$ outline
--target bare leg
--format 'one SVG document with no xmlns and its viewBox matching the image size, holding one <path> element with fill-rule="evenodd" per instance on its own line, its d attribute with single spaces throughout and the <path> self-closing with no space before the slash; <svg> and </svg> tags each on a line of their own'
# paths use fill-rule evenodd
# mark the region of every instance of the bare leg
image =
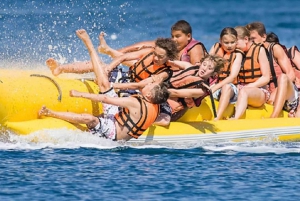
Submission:
<svg viewBox="0 0 300 201">
<path fill-rule="evenodd" d="M 105 92 L 103 91 L 108 91 L 110 88 L 110 84 L 107 74 L 110 72 L 104 72 L 103 62 L 99 58 L 97 53 L 87 32 L 83 29 L 81 29 L 76 31 L 77 36 L 81 39 L 87 48 L 90 55 L 93 66 L 94 72 L 96 75 L 97 83 L 99 87 L 100 91 Z"/>
<path fill-rule="evenodd" d="M 90 114 L 80 114 L 69 112 L 59 112 L 51 110 L 44 106 L 39 110 L 38 114 L 40 119 L 43 116 L 51 117 L 64 120 L 70 122 L 70 123 L 81 124 L 86 124 L 89 128 L 94 127 L 99 123 L 99 119 Z"/>
<path fill-rule="evenodd" d="M 278 81 L 278 85 L 277 92 L 275 96 L 274 104 L 274 108 L 272 113 L 270 117 L 273 118 L 277 118 L 283 108 L 285 101 L 292 97 L 294 94 L 294 88 L 293 84 L 289 79 L 286 74 L 282 74 L 279 78 Z"/>
<path fill-rule="evenodd" d="M 227 84 L 222 87 L 221 96 L 219 102 L 219 104 L 217 112 L 217 118 L 216 116 L 215 120 L 220 120 L 223 116 L 223 114 L 228 105 L 229 105 L 231 97 L 235 94 L 234 93 L 230 85 Z"/>
<path fill-rule="evenodd" d="M 236 108 L 235 117 L 232 119 L 239 119 L 244 114 L 246 110 L 248 105 L 250 105 L 254 107 L 258 107 L 262 106 L 265 102 L 265 94 L 259 88 L 249 87 L 250 88 L 244 87 L 239 92 L 238 99 L 236 104 Z"/>
<path fill-rule="evenodd" d="M 107 45 L 106 40 L 105 42 L 104 35 L 105 35 L 104 32 L 101 32 L 99 36 L 100 46 L 99 44 L 98 51 L 101 53 L 106 54 L 112 57 L 112 58 L 116 58 L 121 56 L 125 54 L 127 52 L 122 52 L 114 49 Z M 128 67 L 132 66 L 135 62 L 136 61 L 124 61 L 126 62 L 122 62 L 122 64 L 128 66 Z M 107 69 L 111 71 L 113 69 Z"/>
<path fill-rule="evenodd" d="M 91 72 L 93 71 L 92 63 L 90 61 L 82 62 L 78 62 L 67 64 L 60 65 L 57 61 L 52 58 L 49 58 L 46 62 L 46 64 L 49 68 L 54 76 L 56 76 L 62 73 L 79 73 L 79 74 Z"/>
<path fill-rule="evenodd" d="M 124 53 L 118 51 L 114 49 L 107 45 L 107 44 L 104 38 L 105 34 L 104 32 L 101 32 L 99 36 L 99 38 L 100 44 L 98 48 L 98 52 L 109 55 L 110 56 L 113 58 L 119 57 L 120 56 L 124 54 Z"/>
</svg>

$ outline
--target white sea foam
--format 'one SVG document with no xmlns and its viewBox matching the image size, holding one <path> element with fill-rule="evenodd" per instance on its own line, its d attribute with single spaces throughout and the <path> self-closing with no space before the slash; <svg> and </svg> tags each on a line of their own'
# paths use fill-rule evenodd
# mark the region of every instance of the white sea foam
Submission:
<svg viewBox="0 0 300 201">
<path fill-rule="evenodd" d="M 124 142 L 115 142 L 107 139 L 101 138 L 88 132 L 77 131 L 65 129 L 47 129 L 39 131 L 26 135 L 16 135 L 9 132 L 2 132 L 0 140 L 0 150 L 12 150 L 25 149 L 32 150 L 49 148 L 62 149 L 60 148 L 74 149 L 82 147 L 88 148 L 105 149 L 120 149 L 128 147 L 136 149 L 158 149 L 162 148 L 173 149 L 187 149 L 202 148 L 206 154 L 212 154 L 219 152 L 230 155 L 238 153 L 273 153 L 277 154 L 296 153 L 300 153 L 300 142 L 280 143 L 282 142 L 248 141 L 239 143 L 227 142 L 217 143 L 197 141 L 186 143 L 172 143 L 164 144 L 157 142 L 138 143 Z"/>
</svg>

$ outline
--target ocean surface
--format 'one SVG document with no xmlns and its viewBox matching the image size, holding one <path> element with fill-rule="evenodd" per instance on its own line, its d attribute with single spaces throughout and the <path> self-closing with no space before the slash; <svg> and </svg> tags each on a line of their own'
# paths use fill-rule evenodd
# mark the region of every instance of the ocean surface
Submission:
<svg viewBox="0 0 300 201">
<path fill-rule="evenodd" d="M 166 146 L 162 145 L 142 145 L 138 146 L 122 145 L 93 136 L 89 133 L 64 130 L 46 131 L 41 139 L 35 140 L 41 135 L 35 132 L 28 136 L 18 136 L 1 129 L 0 140 L 0 200 L 188 200 L 299 200 L 300 192 L 300 142 L 275 142 L 263 141 L 238 143 L 226 142 L 212 144 L 201 142 L 191 144 Z M 108 44 L 116 49 L 143 40 L 150 40 L 160 37 L 170 37 L 170 26 L 180 19 L 186 19 L 193 27 L 193 37 L 203 42 L 208 50 L 218 40 L 220 32 L 224 27 L 243 25 L 253 21 L 262 21 L 266 26 L 268 32 L 273 31 L 279 36 L 281 43 L 287 46 L 300 45 L 300 8 L 298 0 L 263 0 L 259 1 L 233 0 L 214 0 L 210 1 L 198 0 L 166 0 L 162 1 L 152 0 L 127 1 L 121 0 L 36 0 L 0 1 L 0 68 L 43 69 L 47 71 L 44 60 L 53 57 L 63 63 L 88 60 L 88 53 L 82 42 L 75 36 L 75 30 L 83 28 L 87 30 L 96 47 L 100 31 L 105 31 Z M 104 61 L 109 62 L 110 58 L 101 55 Z"/>
</svg>

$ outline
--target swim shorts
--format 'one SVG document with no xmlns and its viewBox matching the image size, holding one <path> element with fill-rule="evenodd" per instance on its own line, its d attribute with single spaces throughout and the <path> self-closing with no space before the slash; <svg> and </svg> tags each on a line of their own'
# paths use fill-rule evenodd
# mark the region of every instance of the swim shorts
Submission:
<svg viewBox="0 0 300 201">
<path fill-rule="evenodd" d="M 114 105 L 102 103 L 103 109 L 103 116 L 98 116 L 99 122 L 94 128 L 89 128 L 92 133 L 95 134 L 99 135 L 101 137 L 105 137 L 109 139 L 115 140 L 116 136 L 115 118 L 115 114 L 119 112 L 119 107 Z M 106 96 L 113 97 L 118 97 L 116 93 L 112 87 L 111 89 L 110 89 L 106 92 L 100 94 L 105 94 Z"/>
<path fill-rule="evenodd" d="M 234 93 L 233 97 L 231 97 L 230 102 L 231 103 L 235 103 L 237 101 L 238 95 L 238 88 L 236 87 L 237 86 L 231 83 L 228 84 L 231 86 L 231 87 Z M 218 100 L 218 102 L 221 96 L 221 92 L 222 88 L 221 88 L 217 90 L 213 93 L 213 95 L 214 99 Z"/>
<path fill-rule="evenodd" d="M 288 112 L 292 110 L 296 111 L 297 108 L 299 103 L 299 98 L 298 89 L 296 85 L 294 85 L 294 93 L 293 97 L 292 97 L 288 100 L 286 100 L 283 108 L 285 110 Z"/>
</svg>

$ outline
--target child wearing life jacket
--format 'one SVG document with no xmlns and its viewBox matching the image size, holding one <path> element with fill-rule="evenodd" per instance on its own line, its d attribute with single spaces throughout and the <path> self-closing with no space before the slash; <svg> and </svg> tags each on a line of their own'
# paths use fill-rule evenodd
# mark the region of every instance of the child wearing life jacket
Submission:
<svg viewBox="0 0 300 201">
<path fill-rule="evenodd" d="M 244 26 L 240 26 L 235 28 L 238 34 L 237 48 L 245 52 L 246 55 L 239 73 L 238 80 L 238 87 L 239 91 L 238 93 L 238 97 L 235 108 L 235 115 L 232 119 L 240 119 L 244 113 L 248 105 L 255 107 L 260 107 L 269 100 L 270 94 L 267 88 L 268 84 L 270 80 L 270 66 L 265 48 L 260 44 L 255 44 L 250 38 L 250 33 Z"/>
<path fill-rule="evenodd" d="M 90 114 L 77 114 L 69 112 L 61 112 L 53 111 L 43 106 L 39 112 L 39 116 L 48 116 L 65 120 L 74 123 L 80 124 L 85 123 L 90 130 L 101 136 L 114 140 L 129 140 L 132 138 L 138 138 L 150 126 L 154 123 L 159 113 L 159 104 L 165 102 L 169 96 L 167 89 L 163 84 L 151 83 L 144 87 L 141 91 L 141 95 L 137 96 L 132 96 L 124 98 L 119 98 L 111 86 L 111 84 L 108 79 L 107 73 L 104 69 L 103 63 L 98 56 L 96 51 L 94 48 L 89 36 L 85 30 L 77 30 L 76 33 L 79 38 L 84 42 L 89 52 L 100 91 L 104 93 L 98 94 L 92 94 L 84 92 L 80 92 L 73 90 L 69 93 L 73 97 L 80 97 L 89 99 L 95 101 L 103 102 L 104 116 L 96 117 Z M 119 113 L 119 107 L 123 108 Z"/>
<path fill-rule="evenodd" d="M 225 67 L 218 73 L 218 77 L 216 79 L 216 83 L 211 86 L 211 90 L 215 99 L 219 101 L 219 105 L 217 111 L 217 116 L 214 120 L 219 120 L 223 118 L 223 114 L 225 110 L 230 103 L 234 104 L 237 100 L 238 94 L 238 90 L 236 86 L 238 82 L 237 77 L 239 73 L 244 54 L 241 50 L 236 49 L 237 41 L 237 33 L 235 29 L 231 27 L 226 27 L 221 31 L 220 38 L 220 42 L 213 45 L 210 50 L 210 54 L 214 54 L 218 55 L 222 57 L 226 60 Z"/>
<path fill-rule="evenodd" d="M 296 110 L 298 106 L 299 98 L 297 86 L 294 84 L 295 80 L 295 75 L 294 70 L 291 64 L 292 63 L 288 56 L 287 52 L 286 47 L 280 44 L 278 37 L 278 42 L 268 42 L 276 39 L 274 33 L 269 36 L 267 41 L 267 36 L 265 27 L 263 23 L 259 22 L 252 22 L 246 26 L 250 33 L 250 38 L 256 43 L 261 43 L 268 50 L 271 70 L 271 80 L 269 84 L 269 90 L 271 94 L 270 98 L 268 102 L 274 106 L 273 111 L 270 117 L 274 118 L 278 117 L 280 113 L 283 109 L 289 112 L 292 110 Z"/>
<path fill-rule="evenodd" d="M 149 51 L 145 49 L 138 51 L 127 53 L 122 55 L 115 59 L 108 65 L 105 65 L 102 61 L 101 65 L 105 66 L 105 69 L 108 74 L 121 63 L 124 61 L 129 61 L 134 63 L 130 68 L 130 77 L 132 82 L 140 82 L 139 85 L 132 83 L 124 83 L 124 85 L 119 85 L 115 84 L 115 89 L 127 90 L 134 87 L 126 86 L 129 84 L 137 87 L 135 88 L 142 88 L 147 85 L 153 83 L 154 78 L 157 83 L 162 82 L 167 79 L 171 77 L 172 71 L 166 62 L 169 60 L 174 60 L 177 56 L 177 49 L 176 45 L 174 41 L 168 38 L 158 38 L 155 43 L 155 48 Z M 71 65 L 60 65 L 54 60 L 52 60 L 53 66 L 52 73 L 57 69 L 61 72 L 73 72 L 77 73 L 90 72 L 91 70 L 89 65 L 81 65 L 77 68 Z M 161 113 L 159 116 L 157 121 L 159 125 L 169 124 L 170 120 L 171 112 L 170 106 L 166 102 L 161 105 Z"/>
<path fill-rule="evenodd" d="M 199 107 L 202 101 L 210 92 L 209 88 L 208 83 L 209 78 L 219 73 L 220 69 L 224 68 L 225 60 L 221 57 L 217 55 L 211 55 L 207 54 L 201 61 L 201 66 L 192 66 L 189 62 L 175 61 L 170 61 L 171 65 L 180 67 L 181 72 L 175 76 L 172 76 L 169 82 L 169 90 L 171 93 L 170 97 L 168 101 L 172 109 L 172 121 L 175 121 L 184 115 L 187 110 L 193 107 Z"/>
</svg>

